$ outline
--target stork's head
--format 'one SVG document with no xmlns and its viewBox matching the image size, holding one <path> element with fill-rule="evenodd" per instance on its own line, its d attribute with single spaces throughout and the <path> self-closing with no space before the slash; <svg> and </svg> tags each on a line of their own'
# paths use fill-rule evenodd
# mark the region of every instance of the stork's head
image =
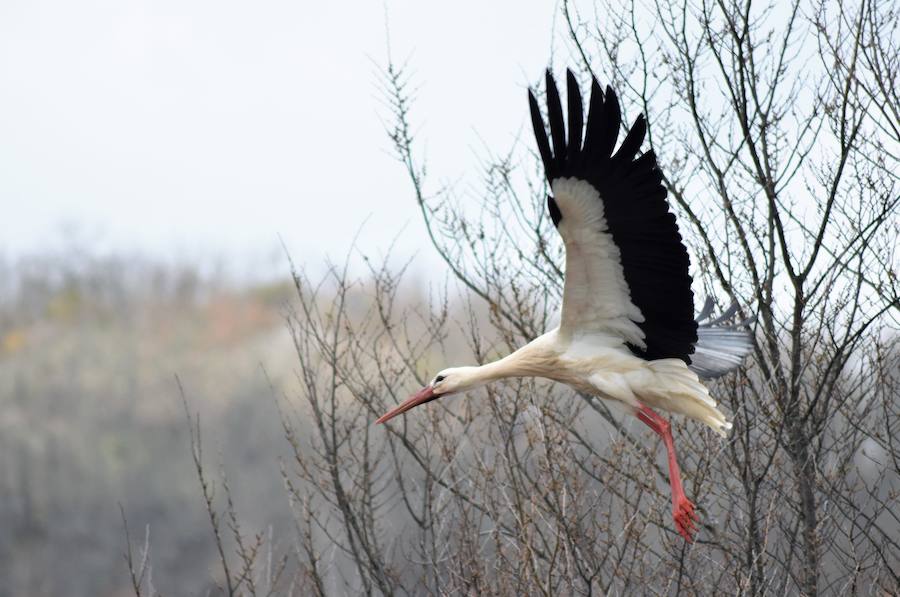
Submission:
<svg viewBox="0 0 900 597">
<path fill-rule="evenodd" d="M 459 367 L 457 368 L 450 368 L 440 371 L 428 385 L 408 398 L 402 403 L 378 419 L 375 423 L 383 423 L 417 406 L 448 395 L 471 389 L 483 383 L 477 374 L 478 367 Z"/>
</svg>

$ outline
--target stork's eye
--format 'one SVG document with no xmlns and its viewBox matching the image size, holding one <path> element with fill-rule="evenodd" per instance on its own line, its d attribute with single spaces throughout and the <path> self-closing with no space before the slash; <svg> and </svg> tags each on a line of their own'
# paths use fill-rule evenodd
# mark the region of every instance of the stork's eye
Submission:
<svg viewBox="0 0 900 597">
<path fill-rule="evenodd" d="M 435 378 L 434 383 L 438 383 L 444 380 L 445 378 L 445 376 L 443 375 L 439 375 Z"/>
</svg>

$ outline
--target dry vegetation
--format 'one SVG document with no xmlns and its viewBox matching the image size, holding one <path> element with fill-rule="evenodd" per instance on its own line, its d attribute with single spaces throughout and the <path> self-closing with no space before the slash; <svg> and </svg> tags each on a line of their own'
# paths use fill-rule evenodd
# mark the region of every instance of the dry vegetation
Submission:
<svg viewBox="0 0 900 597">
<path fill-rule="evenodd" d="M 620 89 L 627 118 L 648 111 L 651 145 L 659 156 L 693 261 L 697 291 L 740 303 L 743 317 L 754 315 L 755 351 L 746 368 L 712 384 L 713 391 L 734 419 L 735 429 L 726 442 L 694 423 L 674 422 L 686 489 L 698 505 L 702 523 L 697 543 L 688 546 L 671 528 L 664 462 L 653 434 L 591 398 L 539 380 L 513 381 L 428 405 L 377 428 L 371 422 L 443 366 L 492 360 L 546 330 L 559 299 L 561 251 L 543 207 L 546 190 L 536 158 L 523 145 L 483 159 L 477 202 L 427 178 L 412 132 L 415 112 L 405 68 L 389 63 L 383 80 L 389 107 L 389 132 L 435 246 L 447 263 L 448 285 L 418 297 L 403 268 L 352 257 L 365 273 L 351 276 L 341 263 L 319 278 L 294 269 L 292 286 L 238 292 L 195 277 L 114 262 L 73 267 L 71 275 L 58 276 L 56 263 L 11 267 L 0 322 L 3 377 L 0 445 L 2 521 L 13 532 L 0 535 L 0 576 L 13 579 L 12 595 L 58 594 L 76 577 L 90 595 L 129 590 L 135 594 L 318 595 L 364 594 L 517 595 L 599 594 L 888 595 L 900 588 L 900 351 L 896 342 L 900 312 L 897 251 L 900 156 L 897 9 L 892 3 L 865 0 L 855 5 L 820 2 L 760 6 L 735 2 L 599 4 L 593 12 L 563 2 L 566 58 L 585 82 L 592 72 Z M 117 499 L 123 503 L 128 526 L 128 566 L 114 560 L 123 543 Z M 186 400 L 186 419 L 171 372 L 179 372 Z M 86 579 L 69 563 L 98 572 Z"/>
<path fill-rule="evenodd" d="M 195 268 L 156 264 L 132 257 L 102 258 L 76 250 L 0 263 L 0 506 L 0 596 L 122 595 L 128 577 L 123 561 L 122 521 L 116 502 L 123 503 L 139 540 L 149 524 L 154 545 L 153 562 L 167 595 L 196 593 L 212 583 L 206 574 L 214 550 L 206 540 L 204 514 L 197 499 L 197 483 L 190 465 L 187 431 L 172 374 L 179 372 L 206 420 L 217 432 L 210 440 L 210 455 L 242 473 L 235 492 L 257 506 L 247 513 L 248 523 L 264 528 L 289 518 L 276 472 L 280 443 L 270 388 L 258 365 L 266 361 L 278 381 L 290 370 L 290 341 L 283 324 L 282 304 L 289 288 L 285 283 L 246 289 L 223 283 L 221 277 Z"/>
</svg>

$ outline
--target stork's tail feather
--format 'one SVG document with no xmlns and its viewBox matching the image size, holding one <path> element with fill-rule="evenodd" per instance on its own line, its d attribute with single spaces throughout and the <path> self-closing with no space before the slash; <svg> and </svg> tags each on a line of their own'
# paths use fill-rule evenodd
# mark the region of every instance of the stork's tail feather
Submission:
<svg viewBox="0 0 900 597">
<path fill-rule="evenodd" d="M 748 327 L 753 322 L 754 318 L 730 324 L 723 324 L 737 313 L 738 308 L 735 303 L 717 318 L 709 320 L 713 307 L 713 301 L 708 297 L 697 319 L 698 327 L 698 340 L 689 366 L 700 378 L 709 379 L 718 377 L 740 366 L 746 356 L 753 348 L 752 337 Z"/>
<path fill-rule="evenodd" d="M 645 386 L 638 397 L 648 404 L 670 412 L 682 414 L 707 425 L 724 438 L 733 425 L 717 407 L 717 403 L 710 395 L 708 389 L 698 378 L 697 374 L 689 369 L 681 359 L 662 359 L 648 362 L 649 369 L 658 376 L 650 386 Z"/>
</svg>

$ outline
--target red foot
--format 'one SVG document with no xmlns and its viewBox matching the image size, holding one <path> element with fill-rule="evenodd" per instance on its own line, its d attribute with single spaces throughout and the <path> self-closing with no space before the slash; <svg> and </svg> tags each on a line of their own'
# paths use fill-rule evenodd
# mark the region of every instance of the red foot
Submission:
<svg viewBox="0 0 900 597">
<path fill-rule="evenodd" d="M 642 405 L 637 409 L 636 416 L 646 424 L 663 439 L 667 450 L 669 464 L 670 482 L 673 504 L 673 514 L 676 527 L 680 535 L 689 543 L 693 542 L 693 535 L 696 531 L 699 520 L 694 511 L 694 505 L 686 497 L 682 486 L 671 429 L 670 423 L 648 407 Z"/>
<path fill-rule="evenodd" d="M 673 505 L 673 515 L 676 527 L 680 535 L 689 543 L 693 543 L 693 535 L 697 529 L 696 523 L 700 521 L 694 510 L 694 504 L 684 496 Z"/>
</svg>

